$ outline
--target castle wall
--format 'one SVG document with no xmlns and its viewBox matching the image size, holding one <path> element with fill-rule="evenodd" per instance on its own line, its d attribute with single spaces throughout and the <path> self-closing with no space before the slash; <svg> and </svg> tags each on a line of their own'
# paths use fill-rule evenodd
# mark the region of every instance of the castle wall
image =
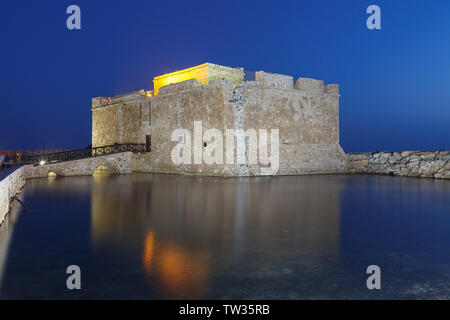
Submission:
<svg viewBox="0 0 450 320">
<path fill-rule="evenodd" d="M 231 79 L 234 86 L 244 81 L 244 72 L 243 68 L 232 68 L 224 66 L 208 63 L 208 80 L 210 81 L 220 79 Z"/>
<path fill-rule="evenodd" d="M 208 84 L 208 63 L 204 63 L 204 64 L 189 68 L 167 74 L 155 77 L 153 81 L 154 86 L 154 90 L 155 96 L 159 94 L 159 88 L 172 84 L 178 83 L 189 80 L 196 79 L 200 82 L 206 85 Z"/>
<path fill-rule="evenodd" d="M 192 134 L 191 138 L 193 142 L 194 128 L 194 121 L 202 121 L 203 129 L 216 128 L 220 130 L 224 129 L 224 109 L 227 102 L 226 98 L 233 87 L 231 80 L 212 80 L 207 87 L 194 79 L 166 86 L 161 88 L 158 95 L 152 98 L 152 126 L 151 130 L 152 148 L 151 152 L 139 155 L 133 155 L 133 170 L 145 172 L 184 173 L 191 173 L 213 175 L 224 175 L 224 168 L 217 165 L 186 165 L 182 164 L 177 165 L 172 162 L 171 153 L 177 142 L 171 141 L 172 132 L 176 129 L 186 129 Z"/>
<path fill-rule="evenodd" d="M 145 143 L 145 136 L 150 127 L 149 119 L 150 105 L 150 99 L 144 90 L 125 95 L 112 98 L 102 98 L 104 97 L 93 98 L 92 105 L 92 147 L 110 145 L 117 143 Z"/>
<path fill-rule="evenodd" d="M 233 68 L 210 63 L 204 63 L 204 64 L 189 68 L 167 74 L 159 76 L 154 78 L 154 90 L 155 96 L 159 94 L 159 88 L 172 84 L 178 83 L 189 80 L 195 79 L 207 86 L 211 80 L 222 79 L 232 79 L 234 86 L 243 81 L 244 77 L 244 72 L 242 68 Z"/>
<path fill-rule="evenodd" d="M 292 77 L 261 72 L 256 72 L 256 81 L 243 82 L 234 89 L 235 101 L 239 101 L 240 105 L 233 103 L 228 106 L 229 123 L 233 121 L 238 124 L 245 130 L 252 128 L 279 129 L 280 146 L 279 150 L 280 168 L 279 174 L 292 174 L 338 172 L 345 172 L 344 154 L 339 145 L 339 96 L 337 92 L 330 93 L 326 92 L 326 86 L 318 90 L 307 87 L 302 88 L 303 90 L 293 88 Z M 253 166 L 249 166 L 248 170 L 244 170 L 247 174 L 256 175 L 260 174 L 260 168 Z M 302 78 L 296 82 L 303 82 Z M 235 112 L 241 108 L 242 112 Z"/>
<path fill-rule="evenodd" d="M 208 129 L 215 128 L 223 132 L 227 129 L 268 129 L 279 129 L 280 147 L 280 167 L 279 174 L 292 174 L 345 172 L 345 156 L 339 144 L 339 97 L 337 85 L 323 86 L 323 82 L 311 79 L 301 79 L 297 82 L 299 89 L 294 88 L 292 77 L 258 72 L 256 78 L 260 81 L 247 81 L 236 86 L 228 79 L 211 81 L 206 87 L 194 79 L 160 88 L 158 96 L 152 98 L 152 116 L 154 120 L 151 131 L 152 137 L 152 152 L 141 155 L 133 155 L 133 171 L 196 174 L 230 176 L 238 176 L 261 175 L 261 165 L 237 164 L 184 164 L 176 165 L 172 163 L 171 152 L 177 142 L 171 141 L 171 134 L 176 128 L 187 129 L 191 134 L 191 143 L 193 148 L 194 121 L 202 121 L 203 133 Z M 223 140 L 223 153 L 225 161 L 226 140 L 224 135 Z"/>
<path fill-rule="evenodd" d="M 262 175 L 266 167 L 273 165 L 249 164 L 236 164 L 236 141 L 234 152 L 234 164 L 228 164 L 226 157 L 227 146 L 226 129 L 257 130 L 266 129 L 270 135 L 270 129 L 279 129 L 279 175 L 297 174 L 346 172 L 345 155 L 339 144 L 339 85 L 332 84 L 325 86 L 321 80 L 299 78 L 294 85 L 293 77 L 260 71 L 255 73 L 255 81 L 241 82 L 243 75 L 243 69 L 223 67 L 211 64 L 206 64 L 185 70 L 208 70 L 208 85 L 193 79 L 159 87 L 158 94 L 152 97 L 143 90 L 114 98 L 94 98 L 92 107 L 93 127 L 92 146 L 98 146 L 119 143 L 146 143 L 146 134 L 151 136 L 151 152 L 132 155 L 132 171 L 176 173 L 225 176 L 241 176 Z M 219 164 L 208 164 L 201 160 L 197 162 L 193 151 L 195 142 L 194 122 L 201 121 L 203 135 L 207 129 L 219 129 L 222 133 L 223 146 L 222 155 L 223 162 Z M 177 129 L 185 129 L 190 133 L 191 151 L 190 164 L 173 164 L 171 154 L 178 141 L 172 141 L 172 132 Z M 209 143 L 202 140 L 199 144 L 203 150 Z M 155 85 L 158 78 L 162 79 L 167 76 L 155 77 Z M 271 146 L 269 141 L 268 151 L 270 156 Z M 213 74 L 220 78 L 214 79 Z"/>
</svg>

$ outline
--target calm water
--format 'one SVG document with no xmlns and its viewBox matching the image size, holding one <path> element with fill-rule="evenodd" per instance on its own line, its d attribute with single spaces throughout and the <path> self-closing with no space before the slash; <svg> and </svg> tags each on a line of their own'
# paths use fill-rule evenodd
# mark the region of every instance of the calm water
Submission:
<svg viewBox="0 0 450 320">
<path fill-rule="evenodd" d="M 423 298 L 450 298 L 450 181 L 380 176 L 350 175 L 328 175 L 264 178 L 227 179 L 170 175 L 135 174 L 118 176 L 54 178 L 29 180 L 23 192 L 24 201 L 30 209 L 24 212 L 16 210 L 2 226 L 0 232 L 0 298 L 123 298 L 127 299 L 156 298 L 272 299 Z M 366 288 L 366 267 L 373 264 L 380 265 L 382 274 L 382 290 L 370 291 Z M 66 290 L 66 267 L 72 264 L 80 265 L 82 273 L 82 290 Z"/>
</svg>

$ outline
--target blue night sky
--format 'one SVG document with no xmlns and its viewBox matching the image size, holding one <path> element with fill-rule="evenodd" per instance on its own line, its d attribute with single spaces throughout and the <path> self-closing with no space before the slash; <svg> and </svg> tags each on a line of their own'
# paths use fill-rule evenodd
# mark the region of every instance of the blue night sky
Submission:
<svg viewBox="0 0 450 320">
<path fill-rule="evenodd" d="M 141 89 L 152 89 L 152 79 L 156 75 L 208 62 L 258 71 L 270 72 L 322 79 L 327 83 L 338 83 L 341 89 L 340 112 L 341 145 L 346 152 L 380 150 L 429 150 L 450 148 L 450 1 L 374 1 L 263 1 L 95 1 L 91 0 L 51 1 L 18 1 L 2 0 L 0 5 L 1 41 L 0 60 L 1 80 L 0 149 L 40 148 L 44 140 L 49 148 L 82 148 L 90 144 L 91 118 L 91 98 L 95 96 L 111 96 Z M 82 30 L 71 31 L 66 28 L 66 9 L 71 3 L 81 7 Z M 382 30 L 366 29 L 366 7 L 374 3 L 381 7 Z"/>
</svg>

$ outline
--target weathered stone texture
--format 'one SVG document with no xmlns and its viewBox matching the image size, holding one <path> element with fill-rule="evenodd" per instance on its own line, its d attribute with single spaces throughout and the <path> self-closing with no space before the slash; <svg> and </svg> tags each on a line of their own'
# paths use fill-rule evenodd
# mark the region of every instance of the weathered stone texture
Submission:
<svg viewBox="0 0 450 320">
<path fill-rule="evenodd" d="M 0 224 L 2 223 L 5 217 L 9 210 L 10 206 L 10 201 L 11 197 L 15 195 L 25 184 L 26 172 L 26 167 L 21 167 L 12 173 L 2 180 L 0 182 Z"/>
<path fill-rule="evenodd" d="M 349 171 L 353 173 L 368 173 L 387 174 L 405 176 L 439 178 L 446 179 L 450 179 L 450 150 L 443 150 L 431 152 L 410 151 L 396 152 L 379 152 L 351 153 L 347 154 L 349 166 Z"/>
<path fill-rule="evenodd" d="M 146 91 L 142 90 L 131 94 L 110 98 L 99 97 L 93 98 L 92 107 L 92 147 L 110 145 L 117 143 L 144 143 L 146 133 L 150 125 L 150 99 Z"/>
<path fill-rule="evenodd" d="M 294 89 L 308 91 L 320 93 L 324 91 L 324 85 L 322 80 L 319 80 L 307 78 L 299 78 L 296 83 L 294 87 L 296 88 Z"/>
<path fill-rule="evenodd" d="M 255 73 L 255 81 L 237 81 L 229 75 L 224 75 L 225 79 L 209 79 L 206 85 L 194 79 L 161 86 L 157 95 L 149 97 L 142 91 L 115 98 L 94 98 L 92 111 L 93 121 L 93 146 L 121 143 L 145 143 L 147 134 L 151 136 L 151 152 L 133 156 L 133 171 L 177 173 L 228 176 L 242 176 L 261 175 L 263 166 L 251 164 L 187 164 L 177 165 L 172 162 L 171 152 L 177 142 L 171 141 L 172 132 L 176 129 L 185 129 L 189 131 L 193 143 L 194 129 L 194 121 L 202 121 L 203 131 L 214 128 L 223 132 L 223 154 L 227 153 L 225 134 L 227 129 L 257 130 L 264 129 L 279 129 L 280 148 L 279 152 L 280 166 L 278 174 L 333 173 L 346 171 L 345 155 L 339 144 L 339 94 L 337 85 L 324 86 L 323 81 L 303 78 L 298 79 L 294 89 L 292 77 L 260 71 Z M 142 105 L 149 106 L 142 109 Z"/>
<path fill-rule="evenodd" d="M 215 175 L 225 175 L 225 166 L 209 165 L 176 165 L 172 163 L 171 152 L 177 142 L 171 141 L 172 132 L 178 128 L 187 129 L 193 136 L 194 130 L 194 121 L 202 121 L 203 129 L 217 128 L 221 131 L 224 127 L 224 110 L 226 102 L 226 92 L 230 92 L 233 87 L 231 80 L 213 80 L 206 87 L 194 79 L 161 88 L 159 94 L 152 98 L 152 126 L 151 130 L 152 142 L 152 152 L 141 155 L 135 155 L 136 163 L 133 168 L 137 171 L 173 173 L 193 173 Z"/>
<path fill-rule="evenodd" d="M 291 76 L 276 74 L 271 73 L 267 73 L 263 71 L 259 71 L 255 73 L 255 81 L 259 82 L 261 84 L 265 87 L 283 89 L 293 89 L 293 77 Z"/>
<path fill-rule="evenodd" d="M 236 85 L 244 80 L 244 72 L 243 68 L 233 68 L 210 63 L 204 63 L 204 64 L 155 77 L 153 81 L 154 85 L 154 94 L 158 96 L 160 88 L 172 84 L 195 79 L 204 85 L 208 85 L 210 81 L 224 78 L 231 79 L 234 85 Z"/>
<path fill-rule="evenodd" d="M 292 79 L 287 82 L 284 76 L 280 77 L 280 84 L 276 84 L 277 77 L 273 77 L 269 74 L 264 77 L 264 82 L 248 81 L 235 86 L 228 80 L 212 80 L 208 86 L 204 86 L 193 80 L 162 87 L 158 96 L 152 98 L 152 114 L 153 122 L 151 130 L 152 140 L 152 153 L 134 156 L 134 170 L 141 171 L 180 173 L 233 176 L 261 175 L 261 167 L 257 165 L 205 165 L 173 165 L 170 155 L 175 143 L 170 140 L 172 131 L 177 128 L 188 129 L 192 134 L 194 121 L 202 121 L 203 130 L 216 128 L 225 132 L 226 129 L 279 129 L 280 143 L 280 167 L 279 174 L 293 174 L 339 172 L 345 171 L 345 156 L 339 144 L 339 125 L 338 94 L 326 94 L 322 92 L 305 92 L 292 89 Z M 284 88 L 289 81 L 291 89 Z M 224 155 L 226 145 L 224 136 Z"/>
<path fill-rule="evenodd" d="M 97 168 L 101 166 L 105 166 L 114 174 L 124 174 L 132 172 L 132 152 L 125 152 L 123 153 L 119 153 L 95 157 L 76 160 L 56 163 L 51 163 L 40 166 L 35 166 L 29 165 L 25 166 L 26 170 L 26 179 L 33 178 L 47 177 L 50 172 L 54 173 L 58 176 L 73 176 L 92 175 Z"/>
</svg>

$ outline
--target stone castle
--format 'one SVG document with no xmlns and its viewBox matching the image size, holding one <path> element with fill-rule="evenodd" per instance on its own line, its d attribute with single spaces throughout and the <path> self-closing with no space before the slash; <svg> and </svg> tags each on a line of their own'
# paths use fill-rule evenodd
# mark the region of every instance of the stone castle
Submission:
<svg viewBox="0 0 450 320">
<path fill-rule="evenodd" d="M 294 83 L 292 76 L 262 72 L 248 72 L 241 68 L 231 68 L 208 63 L 154 78 L 154 91 L 143 90 L 111 98 L 99 97 L 92 99 L 92 147 L 131 143 L 145 145 L 146 152 L 137 153 L 125 152 L 103 155 L 76 160 L 45 163 L 37 166 L 30 164 L 21 167 L 0 181 L 0 225 L 10 208 L 11 197 L 19 191 L 27 179 L 51 176 L 66 176 L 91 175 L 101 169 L 117 174 L 128 174 L 134 172 L 148 172 L 224 176 L 230 177 L 267 175 L 263 164 L 225 162 L 221 164 L 192 161 L 188 164 L 176 164 L 171 157 L 174 146 L 180 143 L 172 139 L 173 130 L 182 129 L 195 133 L 195 124 L 201 121 L 205 136 L 208 129 L 240 129 L 246 134 L 253 129 L 277 129 L 279 163 L 275 175 L 287 175 L 325 173 L 366 173 L 445 179 L 450 179 L 450 150 L 441 150 L 430 152 L 411 151 L 395 152 L 369 152 L 345 154 L 339 144 L 339 90 L 336 84 L 325 85 L 319 80 L 300 78 Z M 200 147 L 206 150 L 210 141 L 201 135 Z M 247 140 L 245 140 L 245 157 L 249 158 Z M 233 136 L 232 146 L 237 149 L 238 143 Z"/>
<path fill-rule="evenodd" d="M 140 172 L 176 173 L 223 176 L 262 176 L 263 164 L 208 163 L 175 164 L 172 160 L 171 153 L 176 143 L 170 139 L 174 129 L 186 129 L 190 132 L 194 132 L 194 121 L 201 121 L 203 130 L 214 128 L 221 130 L 232 129 L 242 129 L 245 133 L 249 129 L 271 129 L 275 128 L 279 130 L 279 168 L 276 175 L 285 175 L 346 172 L 345 154 L 339 144 L 339 89 L 337 84 L 324 85 L 322 80 L 300 78 L 294 82 L 291 76 L 262 72 L 249 72 L 241 68 L 231 68 L 210 63 L 206 63 L 198 66 L 155 77 L 153 91 L 142 90 L 114 97 L 97 97 L 92 99 L 92 147 L 128 143 L 146 144 L 146 152 L 132 155 L 132 170 Z M 208 141 L 202 141 L 205 148 Z"/>
</svg>

